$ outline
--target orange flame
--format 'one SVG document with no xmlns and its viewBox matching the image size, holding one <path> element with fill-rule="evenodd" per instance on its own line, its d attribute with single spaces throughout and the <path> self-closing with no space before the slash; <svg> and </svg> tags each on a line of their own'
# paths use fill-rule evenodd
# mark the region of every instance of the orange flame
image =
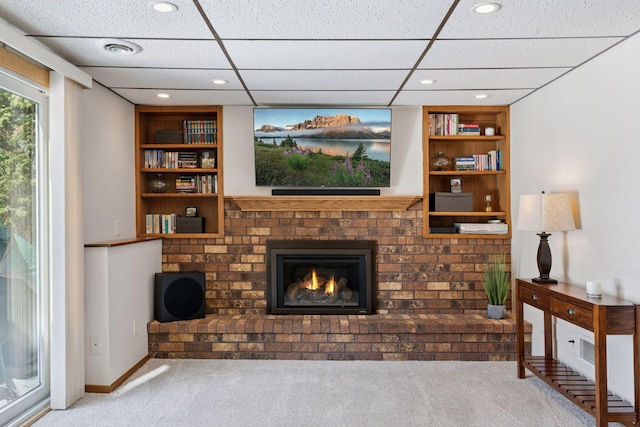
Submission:
<svg viewBox="0 0 640 427">
<path fill-rule="evenodd" d="M 334 293 L 335 287 L 335 283 L 333 275 L 325 287 L 325 295 L 331 295 Z"/>
<path fill-rule="evenodd" d="M 318 282 L 316 272 L 314 268 L 312 271 L 312 280 L 308 287 L 308 289 L 313 290 L 317 290 L 318 288 Z"/>
</svg>

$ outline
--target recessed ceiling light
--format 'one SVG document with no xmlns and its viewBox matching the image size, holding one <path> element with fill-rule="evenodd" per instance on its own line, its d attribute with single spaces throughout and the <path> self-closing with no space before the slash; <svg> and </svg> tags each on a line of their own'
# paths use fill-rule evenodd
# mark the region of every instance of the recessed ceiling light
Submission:
<svg viewBox="0 0 640 427">
<path fill-rule="evenodd" d="M 170 95 L 166 93 L 158 93 L 157 96 L 158 98 L 162 98 L 165 99 L 170 97 Z"/>
<path fill-rule="evenodd" d="M 111 53 L 122 55 L 131 55 L 139 53 L 143 49 L 138 45 L 133 43 L 125 40 L 117 39 L 103 39 L 99 41 L 99 44 L 103 49 Z"/>
<path fill-rule="evenodd" d="M 474 98 L 479 99 L 484 99 L 489 97 L 489 95 L 487 94 L 478 94 L 474 96 Z"/>
<path fill-rule="evenodd" d="M 213 79 L 212 78 L 211 83 L 218 85 L 223 85 L 229 82 L 225 81 L 227 80 L 221 79 Z"/>
<path fill-rule="evenodd" d="M 427 85 L 432 84 L 436 82 L 436 80 L 428 79 L 423 79 L 419 81 L 420 84 Z"/>
<path fill-rule="evenodd" d="M 173 12 L 178 10 L 178 8 L 175 4 L 167 2 L 153 2 L 152 7 L 155 11 L 159 12 L 168 13 Z"/>
<path fill-rule="evenodd" d="M 485 14 L 492 13 L 498 11 L 501 7 L 501 5 L 497 3 L 482 3 L 473 7 L 473 10 L 477 13 L 481 14 Z"/>
</svg>

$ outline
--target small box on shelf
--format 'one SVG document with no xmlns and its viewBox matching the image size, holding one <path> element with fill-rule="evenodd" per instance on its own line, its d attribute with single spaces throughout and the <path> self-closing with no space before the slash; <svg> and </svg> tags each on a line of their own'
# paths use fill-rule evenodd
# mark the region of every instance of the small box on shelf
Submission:
<svg viewBox="0 0 640 427">
<path fill-rule="evenodd" d="M 180 130 L 157 130 L 155 136 L 155 144 L 183 144 L 183 132 Z"/>
<path fill-rule="evenodd" d="M 430 193 L 429 197 L 430 197 L 429 201 L 430 211 L 439 212 L 473 212 L 473 197 L 472 193 L 460 193 L 438 192 L 434 193 Z"/>
<path fill-rule="evenodd" d="M 186 217 L 178 216 L 176 219 L 176 233 L 203 233 L 205 228 L 205 217 Z"/>
</svg>

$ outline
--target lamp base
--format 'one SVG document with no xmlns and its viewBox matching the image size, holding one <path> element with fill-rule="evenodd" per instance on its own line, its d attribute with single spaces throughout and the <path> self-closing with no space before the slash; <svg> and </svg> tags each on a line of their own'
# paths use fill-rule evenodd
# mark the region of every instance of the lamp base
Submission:
<svg viewBox="0 0 640 427">
<path fill-rule="evenodd" d="M 540 284 L 557 284 L 558 282 L 557 280 L 550 278 L 546 278 L 538 277 L 532 279 L 532 282 Z"/>
</svg>

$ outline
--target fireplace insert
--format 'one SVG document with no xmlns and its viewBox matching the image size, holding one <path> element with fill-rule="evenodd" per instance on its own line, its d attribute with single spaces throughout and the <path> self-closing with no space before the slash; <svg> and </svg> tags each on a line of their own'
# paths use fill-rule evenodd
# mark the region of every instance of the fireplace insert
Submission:
<svg viewBox="0 0 640 427">
<path fill-rule="evenodd" d="M 372 314 L 374 310 L 375 280 L 375 241 L 327 240 L 320 241 L 312 240 L 269 240 L 267 244 L 267 312 L 273 314 Z"/>
</svg>

